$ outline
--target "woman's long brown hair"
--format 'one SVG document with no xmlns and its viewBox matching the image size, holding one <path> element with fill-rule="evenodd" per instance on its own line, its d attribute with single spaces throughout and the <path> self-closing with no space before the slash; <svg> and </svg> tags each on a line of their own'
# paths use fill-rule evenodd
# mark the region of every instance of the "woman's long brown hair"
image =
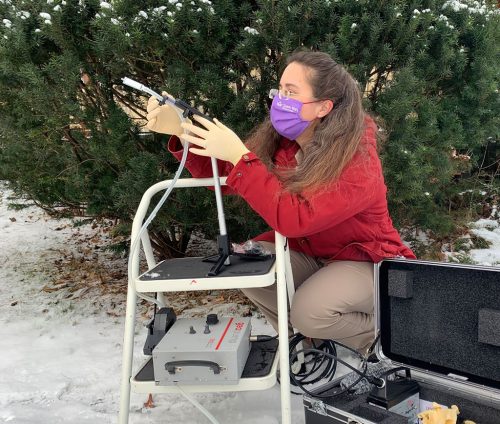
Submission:
<svg viewBox="0 0 500 424">
<path fill-rule="evenodd" d="M 300 193 L 306 191 L 319 191 L 337 180 L 345 166 L 353 157 L 359 147 L 364 128 L 364 121 L 365 113 L 363 109 L 360 91 L 355 80 L 342 66 L 337 64 L 327 53 L 307 51 L 301 51 L 293 54 L 287 59 L 287 64 L 294 62 L 306 67 L 311 71 L 306 74 L 316 99 L 330 99 L 335 103 L 331 112 L 321 119 L 314 131 L 313 139 L 303 148 L 303 158 L 295 169 L 278 174 L 274 168 L 272 159 L 279 146 L 281 137 L 272 126 L 269 117 L 254 130 L 246 142 L 247 147 L 257 155 L 282 181 L 284 189 L 293 193 Z"/>
</svg>

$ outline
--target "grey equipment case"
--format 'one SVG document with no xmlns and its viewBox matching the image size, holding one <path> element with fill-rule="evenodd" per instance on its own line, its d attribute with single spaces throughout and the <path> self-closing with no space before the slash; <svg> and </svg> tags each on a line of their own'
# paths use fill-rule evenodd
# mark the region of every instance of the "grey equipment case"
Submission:
<svg viewBox="0 0 500 424">
<path fill-rule="evenodd" d="M 394 367 L 406 366 L 411 370 L 411 380 L 417 382 L 420 387 L 419 413 L 428 408 L 431 401 L 446 406 L 457 405 L 459 409 L 457 424 L 470 420 L 478 424 L 500 424 L 500 268 L 413 260 L 390 259 L 375 265 L 375 310 L 380 339 L 376 348 L 377 358 L 391 362 Z M 337 397 L 322 398 L 304 395 L 305 424 L 408 424 L 416 421 L 367 402 L 369 394 L 355 395 L 346 393 Z M 327 396 L 339 390 L 340 379 L 313 390 L 314 395 Z"/>
</svg>

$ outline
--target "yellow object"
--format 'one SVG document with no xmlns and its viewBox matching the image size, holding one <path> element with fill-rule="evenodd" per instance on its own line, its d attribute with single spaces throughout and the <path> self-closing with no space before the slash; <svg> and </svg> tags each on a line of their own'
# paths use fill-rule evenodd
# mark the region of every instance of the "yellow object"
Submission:
<svg viewBox="0 0 500 424">
<path fill-rule="evenodd" d="M 215 118 L 213 123 L 204 118 L 194 115 L 193 119 L 200 123 L 204 128 L 185 123 L 180 126 L 185 129 L 190 131 L 193 135 L 183 134 L 180 136 L 181 140 L 187 141 L 202 148 L 190 148 L 189 151 L 202 156 L 208 156 L 233 163 L 234 165 L 240 160 L 243 155 L 250 152 L 235 133 Z"/>
<path fill-rule="evenodd" d="M 146 127 L 154 132 L 179 136 L 183 133 L 183 129 L 181 127 L 181 120 L 179 117 L 177 112 L 173 106 L 167 104 L 160 106 L 158 101 L 153 95 L 149 100 L 147 106 L 147 121 Z M 165 92 L 162 92 L 163 97 L 164 96 L 169 94 Z"/>
<path fill-rule="evenodd" d="M 431 409 L 425 411 L 418 414 L 418 418 L 421 420 L 422 424 L 456 424 L 457 420 L 457 415 L 459 414 L 459 410 L 456 405 L 452 405 L 451 408 L 443 408 L 437 403 L 433 402 Z"/>
</svg>

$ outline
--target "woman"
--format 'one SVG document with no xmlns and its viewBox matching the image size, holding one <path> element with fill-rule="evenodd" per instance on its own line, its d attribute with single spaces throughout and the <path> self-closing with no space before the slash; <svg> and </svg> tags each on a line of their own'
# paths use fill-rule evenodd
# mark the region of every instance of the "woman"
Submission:
<svg viewBox="0 0 500 424">
<path fill-rule="evenodd" d="M 297 289 L 290 310 L 290 323 L 306 337 L 337 340 L 365 354 L 374 339 L 373 264 L 387 257 L 415 258 L 413 252 L 403 244 L 389 217 L 386 198 L 386 188 L 376 148 L 376 127 L 373 120 L 363 111 L 360 92 L 354 79 L 326 53 L 308 51 L 295 53 L 288 58 L 288 64 L 281 77 L 278 90 L 271 90 L 272 102 L 270 118 L 257 128 L 244 145 L 237 135 L 217 120 L 212 123 L 202 118 L 194 117 L 204 128 L 185 123 L 180 126 L 193 134 L 183 134 L 180 128 L 174 133 L 168 124 L 172 111 L 151 98 L 148 108 L 148 127 L 154 131 L 179 135 L 170 139 L 168 148 L 179 160 L 183 149 L 178 139 L 192 143 L 186 166 L 194 177 L 211 177 L 210 155 L 220 159 L 220 175 L 227 175 L 228 190 L 241 196 L 273 229 L 288 237 L 294 282 Z M 276 286 L 243 290 L 277 329 Z M 270 250 L 274 249 L 274 231 L 256 237 Z"/>
</svg>

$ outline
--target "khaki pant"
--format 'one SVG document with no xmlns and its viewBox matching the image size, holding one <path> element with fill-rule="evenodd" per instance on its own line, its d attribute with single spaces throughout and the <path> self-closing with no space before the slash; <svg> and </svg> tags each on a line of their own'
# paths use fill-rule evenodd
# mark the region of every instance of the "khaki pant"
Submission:
<svg viewBox="0 0 500 424">
<path fill-rule="evenodd" d="M 293 298 L 289 316 L 291 325 L 306 337 L 336 340 L 364 354 L 374 339 L 374 302 L 373 263 L 369 262 L 343 261 L 335 261 L 324 266 L 319 262 L 310 256 L 291 250 L 290 252 L 291 264 L 296 292 Z M 277 318 L 277 301 L 276 284 L 266 287 L 241 289 L 252 302 L 256 304 L 277 331 L 278 327 Z M 273 243 L 261 242 L 270 251 L 275 252 L 275 247 Z"/>
</svg>

